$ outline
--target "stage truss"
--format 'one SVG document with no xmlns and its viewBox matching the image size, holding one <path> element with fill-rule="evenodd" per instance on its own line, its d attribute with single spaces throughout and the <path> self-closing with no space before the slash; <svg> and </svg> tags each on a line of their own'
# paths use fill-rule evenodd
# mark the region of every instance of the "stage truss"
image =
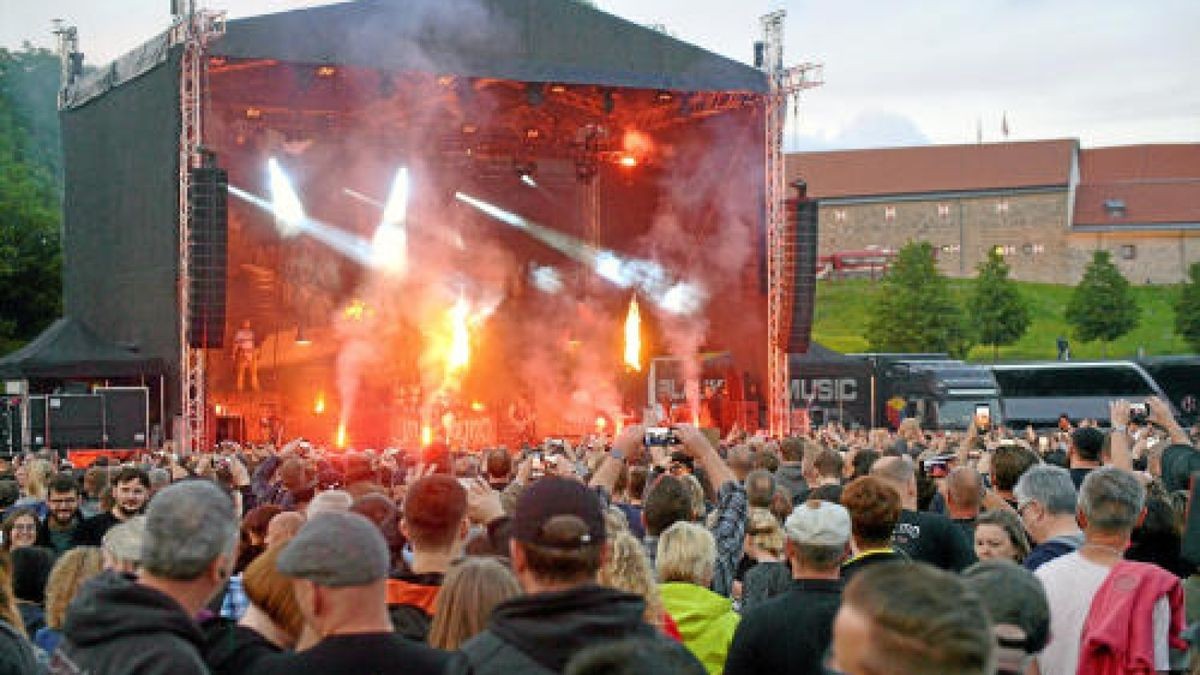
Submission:
<svg viewBox="0 0 1200 675">
<path fill-rule="evenodd" d="M 204 52 L 207 44 L 225 32 L 225 12 L 189 9 L 187 13 L 177 16 L 170 32 L 171 45 L 181 47 L 180 88 L 179 196 L 178 202 L 179 267 L 178 288 L 182 423 L 179 448 L 184 453 L 202 452 L 206 447 L 205 357 L 204 350 L 190 346 L 188 332 L 190 305 L 190 211 L 191 169 L 200 166 L 202 146 L 202 111 L 204 80 L 207 64 Z"/>
<path fill-rule="evenodd" d="M 768 278 L 767 385 L 768 428 L 773 435 L 782 436 L 791 430 L 787 348 L 794 295 L 793 255 L 792 228 L 787 221 L 785 167 L 783 139 L 789 101 L 794 101 L 799 92 L 823 84 L 821 64 L 806 64 L 790 67 L 783 66 L 783 23 L 787 12 L 780 10 L 761 17 L 763 40 L 763 55 L 762 68 L 768 79 L 765 132 L 766 219 L 768 248 Z"/>
</svg>

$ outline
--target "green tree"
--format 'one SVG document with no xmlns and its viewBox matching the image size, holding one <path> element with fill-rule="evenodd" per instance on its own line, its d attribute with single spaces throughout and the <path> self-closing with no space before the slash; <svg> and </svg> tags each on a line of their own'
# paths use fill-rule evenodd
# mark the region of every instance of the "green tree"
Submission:
<svg viewBox="0 0 1200 675">
<path fill-rule="evenodd" d="M 1083 277 L 1072 293 L 1067 305 L 1064 319 L 1074 330 L 1076 337 L 1086 342 L 1102 340 L 1102 355 L 1107 356 L 1107 343 L 1126 334 L 1138 325 L 1140 310 L 1129 283 L 1112 261 L 1109 252 L 1097 250 L 1084 272 Z"/>
<path fill-rule="evenodd" d="M 932 246 L 927 242 L 910 242 L 899 251 L 892 265 L 883 277 L 879 291 L 873 299 L 866 329 L 866 337 L 872 350 L 900 352 L 948 352 L 957 356 L 964 356 L 971 346 L 971 340 L 965 324 L 963 311 L 948 287 L 947 280 L 936 268 Z"/>
<path fill-rule="evenodd" d="M 987 260 L 979 265 L 973 291 L 967 311 L 979 343 L 993 346 L 993 361 L 998 358 L 999 346 L 1015 344 L 1022 337 L 1030 326 L 1031 320 L 1027 305 L 1016 285 L 1009 277 L 1010 268 L 998 250 L 994 249 L 989 252 Z"/>
<path fill-rule="evenodd" d="M 0 49 L 0 309 L 0 354 L 34 337 L 60 313 L 60 244 L 62 165 L 56 105 L 58 59 L 52 52 L 27 46 L 16 52 Z"/>
<path fill-rule="evenodd" d="M 1193 350 L 1200 351 L 1200 262 L 1192 264 L 1189 269 L 1189 281 L 1182 286 L 1180 294 L 1175 305 L 1175 331 L 1186 340 Z"/>
</svg>

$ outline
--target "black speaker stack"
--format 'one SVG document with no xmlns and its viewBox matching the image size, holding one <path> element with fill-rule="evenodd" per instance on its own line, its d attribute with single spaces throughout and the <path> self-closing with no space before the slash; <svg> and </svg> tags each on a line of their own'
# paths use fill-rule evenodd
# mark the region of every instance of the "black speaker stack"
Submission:
<svg viewBox="0 0 1200 675">
<path fill-rule="evenodd" d="M 191 186 L 189 194 L 189 305 L 187 309 L 189 345 L 194 348 L 222 348 L 224 343 L 226 312 L 227 247 L 228 243 L 227 171 L 213 166 L 206 166 L 191 169 Z"/>
<path fill-rule="evenodd" d="M 784 273 L 790 276 L 791 285 L 789 322 L 790 328 L 787 333 L 787 352 L 795 354 L 806 353 L 810 345 L 816 289 L 816 276 L 818 253 L 818 202 L 807 197 L 805 189 L 801 183 L 796 186 L 800 195 L 794 200 L 789 200 L 787 209 L 789 222 L 787 260 Z"/>
</svg>

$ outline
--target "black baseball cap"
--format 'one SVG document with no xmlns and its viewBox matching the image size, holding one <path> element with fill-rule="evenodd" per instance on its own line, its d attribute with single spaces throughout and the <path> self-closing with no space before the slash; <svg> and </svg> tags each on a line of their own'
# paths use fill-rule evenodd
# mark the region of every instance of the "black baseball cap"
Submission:
<svg viewBox="0 0 1200 675">
<path fill-rule="evenodd" d="M 546 477 L 534 483 L 519 496 L 516 505 L 513 520 L 513 537 L 522 542 L 541 546 L 570 549 L 603 542 L 606 538 L 604 507 L 598 495 L 578 481 L 554 477 Z M 575 527 L 547 527 L 559 519 L 578 521 Z"/>
</svg>

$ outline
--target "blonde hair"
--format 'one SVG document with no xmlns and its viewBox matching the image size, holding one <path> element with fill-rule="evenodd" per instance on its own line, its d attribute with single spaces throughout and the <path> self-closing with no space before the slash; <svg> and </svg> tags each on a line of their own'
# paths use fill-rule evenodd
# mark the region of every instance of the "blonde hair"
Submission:
<svg viewBox="0 0 1200 675">
<path fill-rule="evenodd" d="M 703 586 L 708 586 L 714 573 L 716 554 L 715 540 L 707 529 L 699 525 L 681 521 L 674 524 L 661 534 L 657 546 L 656 560 L 658 576 L 661 582 L 685 582 Z"/>
<path fill-rule="evenodd" d="M 605 511 L 606 532 L 610 539 L 618 533 L 627 533 L 630 531 L 628 517 L 618 506 L 609 506 Z"/>
<path fill-rule="evenodd" d="M 768 508 L 754 507 L 749 510 L 746 534 L 755 548 L 768 552 L 777 557 L 782 555 L 784 548 L 784 536 L 782 528 L 777 518 Z"/>
<path fill-rule="evenodd" d="M 692 520 L 699 520 L 705 517 L 706 513 L 705 498 L 704 490 L 698 478 L 690 474 L 682 477 L 683 482 L 691 498 L 692 516 Z"/>
<path fill-rule="evenodd" d="M 53 473 L 53 467 L 50 462 L 44 459 L 34 459 L 28 465 L 25 492 L 26 496 L 36 498 L 44 501 L 47 497 L 49 481 Z"/>
<path fill-rule="evenodd" d="M 665 610 L 657 586 L 654 574 L 642 543 L 629 533 L 623 532 L 609 537 L 611 552 L 609 558 L 599 571 L 598 582 L 602 585 L 636 594 L 644 598 L 645 602 L 644 620 L 652 626 L 661 627 Z"/>
<path fill-rule="evenodd" d="M 521 593 L 520 587 L 513 573 L 503 564 L 491 557 L 467 557 L 451 566 L 444 579 L 436 600 L 433 617 L 428 637 L 429 646 L 440 649 L 453 651 L 472 637 L 482 632 L 493 609 L 500 603 Z"/>
<path fill-rule="evenodd" d="M 23 620 L 20 614 L 12 588 L 12 562 L 8 553 L 5 551 L 0 554 L 0 619 L 6 622 L 17 632 L 23 636 L 28 637 L 25 629 Z"/>
<path fill-rule="evenodd" d="M 69 605 L 84 582 L 99 574 L 103 568 L 103 561 L 100 548 L 89 546 L 80 546 L 65 552 L 54 565 L 48 578 L 45 594 L 45 621 L 48 627 L 55 629 L 62 628 Z"/>
</svg>

